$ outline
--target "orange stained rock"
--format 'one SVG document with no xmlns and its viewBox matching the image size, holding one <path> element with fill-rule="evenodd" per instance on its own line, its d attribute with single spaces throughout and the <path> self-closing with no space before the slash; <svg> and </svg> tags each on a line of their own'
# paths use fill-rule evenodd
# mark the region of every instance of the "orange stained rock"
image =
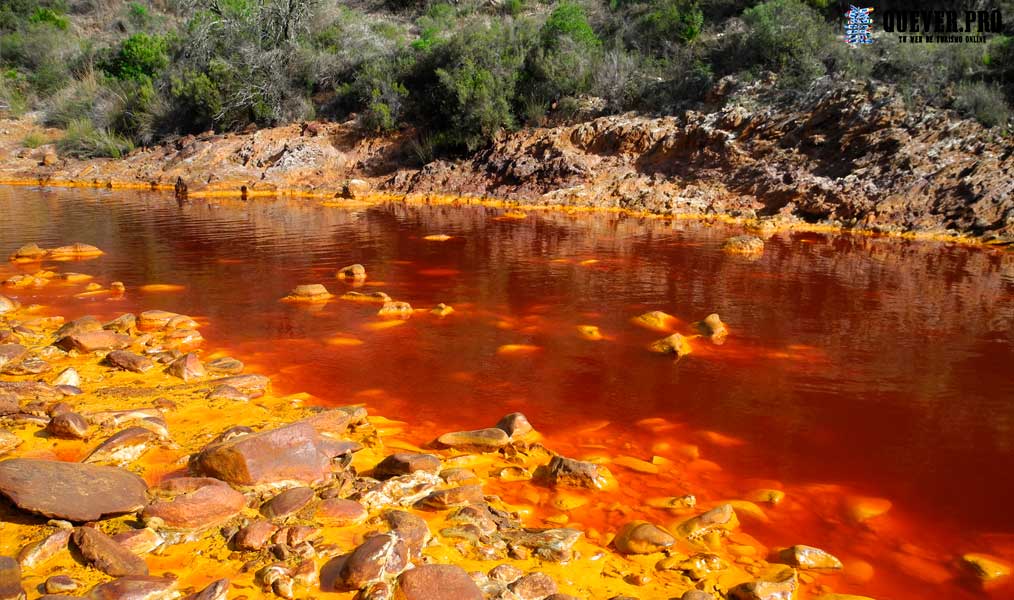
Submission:
<svg viewBox="0 0 1014 600">
<path fill-rule="evenodd" d="M 339 334 L 326 339 L 325 342 L 330 345 L 335 346 L 356 346 L 361 345 L 364 343 L 361 339 L 346 335 Z"/>
<path fill-rule="evenodd" d="M 506 344 L 499 347 L 496 352 L 499 355 L 510 355 L 529 354 L 537 351 L 541 348 L 535 345 L 525 344 Z"/>
<path fill-rule="evenodd" d="M 363 323 L 362 328 L 371 331 L 379 331 L 393 328 L 407 323 L 408 321 L 404 319 L 389 319 L 381 321 Z"/>
<path fill-rule="evenodd" d="M 704 440 L 719 447 L 731 448 L 741 446 L 745 444 L 743 440 L 714 431 L 702 431 L 699 435 Z"/>
<path fill-rule="evenodd" d="M 148 284 L 140 286 L 138 289 L 143 292 L 148 293 L 158 293 L 179 292 L 185 290 L 185 286 L 177 284 Z"/>
<path fill-rule="evenodd" d="M 444 234 L 432 234 L 424 237 L 423 239 L 427 241 L 446 241 L 452 239 L 452 236 Z"/>
<path fill-rule="evenodd" d="M 591 341 L 599 341 L 605 339 L 598 326 L 590 325 L 578 325 L 577 328 L 579 335 L 585 339 Z"/>
<path fill-rule="evenodd" d="M 887 513 L 892 508 L 892 502 L 888 499 L 864 496 L 850 496 L 845 499 L 845 509 L 847 516 L 856 522 L 863 522 L 867 520 Z"/>
</svg>

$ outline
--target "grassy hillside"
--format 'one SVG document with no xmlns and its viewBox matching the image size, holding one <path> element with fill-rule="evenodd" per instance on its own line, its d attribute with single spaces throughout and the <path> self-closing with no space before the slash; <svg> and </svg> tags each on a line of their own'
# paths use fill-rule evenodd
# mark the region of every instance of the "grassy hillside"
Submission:
<svg viewBox="0 0 1014 600">
<path fill-rule="evenodd" d="M 995 33 L 986 44 L 899 44 L 894 35 L 881 34 L 874 45 L 850 49 L 841 38 L 843 9 L 825 0 L 714 0 L 460 0 L 455 3 L 421 0 L 157 0 L 129 2 L 102 0 L 0 0 L 0 103 L 15 114 L 38 109 L 45 124 L 66 129 L 60 150 L 78 156 L 118 156 L 135 146 L 207 130 L 225 131 L 311 119 L 344 119 L 354 114 L 365 131 L 381 134 L 409 125 L 418 131 L 417 154 L 423 163 L 437 155 L 475 151 L 501 130 L 634 110 L 652 114 L 672 114 L 699 105 L 721 77 L 768 78 L 789 99 L 806 91 L 817 79 L 876 79 L 893 83 L 913 109 L 925 104 L 954 108 L 990 126 L 1008 127 L 1014 88 L 1014 37 Z M 976 2 L 975 7 L 1005 9 L 1007 33 L 1014 34 L 1014 2 Z M 876 8 L 928 8 L 926 2 L 891 2 Z"/>
</svg>

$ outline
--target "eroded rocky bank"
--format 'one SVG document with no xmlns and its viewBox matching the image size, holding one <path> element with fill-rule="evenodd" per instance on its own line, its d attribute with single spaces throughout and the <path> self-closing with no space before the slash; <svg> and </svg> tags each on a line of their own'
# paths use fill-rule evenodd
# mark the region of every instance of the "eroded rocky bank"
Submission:
<svg viewBox="0 0 1014 600">
<path fill-rule="evenodd" d="M 187 136 L 157 147 L 138 149 L 123 159 L 82 161 L 60 156 L 51 143 L 36 149 L 22 148 L 21 141 L 35 126 L 31 118 L 5 122 L 0 137 L 0 179 L 13 183 L 39 183 L 175 189 L 191 196 L 301 194 L 342 201 L 368 198 L 370 192 L 423 199 L 448 194 L 509 199 L 516 203 L 611 208 L 664 214 L 723 215 L 774 220 L 779 225 L 819 224 L 883 232 L 969 237 L 996 243 L 1014 242 L 1014 158 L 1010 139 L 944 109 L 910 110 L 890 87 L 851 83 L 817 85 L 812 93 L 791 103 L 771 101 L 770 82 L 743 84 L 727 77 L 712 90 L 702 111 L 660 118 L 628 114 L 503 134 L 488 148 L 462 160 L 436 160 L 420 166 L 416 131 L 404 131 L 388 137 L 365 136 L 352 121 L 341 123 L 311 122 L 249 132 Z"/>
<path fill-rule="evenodd" d="M 473 431 L 432 431 L 432 442 L 420 446 L 405 435 L 406 424 L 371 415 L 359 404 L 325 408 L 303 394 L 277 395 L 267 374 L 250 372 L 241 360 L 207 348 L 200 318 L 153 309 L 104 321 L 85 315 L 56 316 L 42 306 L 20 304 L 17 287 L 58 279 L 80 288 L 77 298 L 113 300 L 132 292 L 116 282 L 92 281 L 72 271 L 74 261 L 100 259 L 102 250 L 82 243 L 44 249 L 30 243 L 11 256 L 24 274 L 7 278 L 0 313 L 0 598 L 46 597 L 219 599 L 265 597 L 297 598 L 566 600 L 575 598 L 779 600 L 789 598 L 860 600 L 861 596 L 835 593 L 839 585 L 875 578 L 869 563 L 840 559 L 812 546 L 771 547 L 745 531 L 739 520 L 755 522 L 787 499 L 784 490 L 759 488 L 742 498 L 700 504 L 693 493 L 643 499 L 662 518 L 647 521 L 617 494 L 616 468 L 633 472 L 659 489 L 672 489 L 671 474 L 720 468 L 687 445 L 670 459 L 660 455 L 647 460 L 622 455 L 619 448 L 599 448 L 594 456 L 567 457 L 556 453 L 522 414 L 513 413 Z M 378 324 L 413 318 L 454 318 L 449 306 L 414 308 L 381 292 L 359 293 L 353 286 L 366 275 L 362 264 L 337 269 L 335 283 L 300 286 L 282 301 L 305 303 L 348 301 L 376 303 Z M 633 317 L 632 324 L 665 335 L 650 349 L 680 357 L 695 345 L 719 342 L 730 333 L 716 314 L 689 330 L 660 310 Z M 961 570 L 987 588 L 1009 578 L 1010 566 L 992 557 L 973 553 L 958 557 Z M 860 528 L 889 512 L 892 503 L 881 499 L 846 498 L 837 517 Z M 628 516 L 621 527 L 605 530 L 580 524 L 592 505 Z M 909 567 L 934 576 L 947 569 L 913 554 Z M 726 250 L 742 251 L 741 239 Z M 735 443 L 714 432 L 716 442 Z M 503 352 L 526 352 L 520 345 Z"/>
</svg>

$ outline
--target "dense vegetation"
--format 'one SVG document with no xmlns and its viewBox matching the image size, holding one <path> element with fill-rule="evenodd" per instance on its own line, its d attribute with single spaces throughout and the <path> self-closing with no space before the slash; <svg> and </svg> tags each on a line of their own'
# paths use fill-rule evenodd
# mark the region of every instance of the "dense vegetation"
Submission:
<svg viewBox="0 0 1014 600">
<path fill-rule="evenodd" d="M 0 0 L 0 101 L 13 113 L 39 109 L 46 124 L 67 129 L 62 150 L 81 156 L 119 155 L 136 145 L 211 129 L 223 131 L 316 118 L 341 119 L 355 113 L 364 130 L 379 133 L 415 126 L 419 158 L 480 148 L 502 129 L 629 110 L 667 115 L 697 105 L 721 77 L 733 74 L 746 81 L 775 74 L 777 89 L 790 99 L 829 79 L 878 79 L 896 83 L 910 105 L 950 106 L 991 126 L 1009 127 L 1008 103 L 1014 99 L 1014 36 L 993 35 L 987 44 L 899 44 L 893 35 L 882 35 L 873 46 L 851 49 L 841 39 L 841 10 L 824 0 L 558 0 L 460 0 L 453 4 L 432 0 L 150 0 L 146 3 L 103 0 Z M 898 7 L 925 8 L 927 3 L 894 2 Z"/>
</svg>

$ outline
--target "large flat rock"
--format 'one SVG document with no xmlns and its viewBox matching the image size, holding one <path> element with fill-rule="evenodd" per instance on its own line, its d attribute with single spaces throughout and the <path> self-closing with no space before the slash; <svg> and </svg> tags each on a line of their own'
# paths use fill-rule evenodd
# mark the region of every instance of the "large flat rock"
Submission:
<svg viewBox="0 0 1014 600">
<path fill-rule="evenodd" d="M 0 462 L 0 492 L 21 509 L 48 517 L 80 522 L 98 520 L 104 516 L 133 512 L 145 507 L 147 486 L 141 478 L 121 468 L 87 464 L 23 458 L 16 458 Z"/>
<path fill-rule="evenodd" d="M 196 456 L 192 464 L 193 469 L 199 474 L 220 479 L 234 485 L 250 486 L 287 481 L 310 483 L 324 479 L 330 471 L 330 455 L 322 446 L 323 441 L 318 433 L 309 423 L 297 422 L 282 427 L 237 437 L 220 443 L 209 445 Z"/>
</svg>

